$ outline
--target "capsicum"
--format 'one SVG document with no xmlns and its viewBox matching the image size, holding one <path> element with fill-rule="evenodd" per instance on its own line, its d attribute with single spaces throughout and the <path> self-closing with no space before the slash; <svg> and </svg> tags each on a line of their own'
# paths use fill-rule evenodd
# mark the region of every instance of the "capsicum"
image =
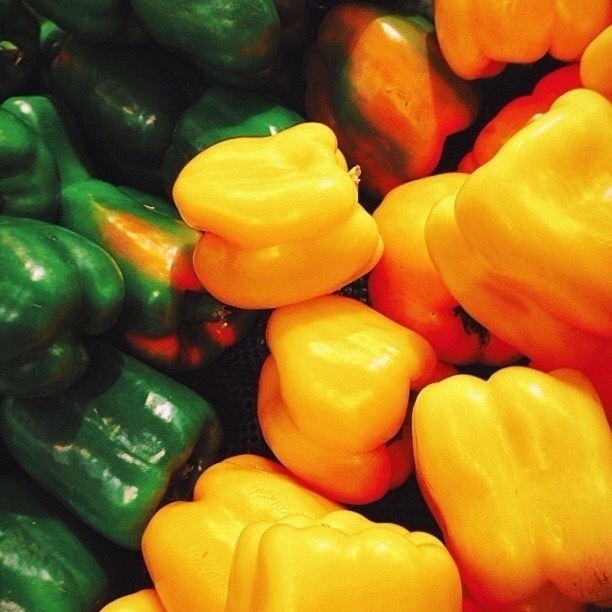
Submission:
<svg viewBox="0 0 612 612">
<path fill-rule="evenodd" d="M 306 119 L 329 125 L 337 135 L 340 147 L 346 154 L 350 165 L 359 164 L 362 169 L 362 190 L 378 201 L 392 188 L 410 180 L 430 174 L 438 164 L 447 137 L 470 126 L 476 118 L 480 109 L 479 88 L 453 74 L 442 56 L 436 40 L 433 24 L 425 17 L 411 14 L 401 9 L 361 2 L 344 2 L 334 6 L 325 15 L 318 29 L 316 39 L 306 51 L 304 72 L 306 84 L 305 97 Z"/>
<path fill-rule="evenodd" d="M 70 111 L 52 96 L 33 95 L 10 98 L 1 106 L 19 117 L 39 133 L 55 155 L 62 188 L 57 222 L 96 243 L 112 256 L 122 272 L 125 283 L 125 302 L 113 331 L 118 342 L 136 356 L 166 371 L 176 371 L 200 368 L 212 362 L 226 349 L 242 338 L 256 321 L 257 313 L 227 306 L 215 299 L 203 289 L 193 270 L 192 255 L 200 234 L 181 220 L 176 209 L 165 197 L 94 178 L 93 170 L 79 147 L 72 125 Z"/>
<path fill-rule="evenodd" d="M 437 36 L 445 59 L 456 74 L 468 79 L 492 76 L 501 72 L 508 63 L 531 63 L 548 54 L 561 61 L 578 61 L 587 46 L 601 31 L 612 23 L 612 6 L 608 0 L 593 0 L 588 6 L 565 0 L 552 0 L 536 3 L 525 0 L 517 2 L 499 2 L 495 0 L 437 0 L 434 5 L 434 18 Z"/>
<path fill-rule="evenodd" d="M 461 584 L 457 568 L 450 554 L 439 540 L 429 533 L 413 532 L 392 523 L 376 523 L 353 511 L 340 509 L 315 518 L 302 515 L 290 515 L 274 521 L 259 521 L 248 524 L 241 532 L 236 545 L 230 576 L 226 612 L 311 612 L 316 609 L 325 612 L 358 609 L 362 612 L 400 612 L 461 611 Z"/>
<path fill-rule="evenodd" d="M 91 241 L 66 228 L 43 221 L 4 215 L 0 217 L 0 253 L 2 257 L 3 272 L 0 281 L 0 393 L 34 397 L 56 393 L 72 385 L 88 368 L 89 352 L 83 338 L 104 333 L 116 323 L 123 305 L 124 283 L 120 269 L 108 253 Z"/>
<path fill-rule="evenodd" d="M 374 219 L 358 202 L 358 168 L 349 169 L 332 130 L 322 123 L 302 122 L 273 135 L 235 138 L 219 142 L 201 151 L 183 167 L 174 184 L 172 195 L 181 216 L 187 224 L 202 232 L 194 251 L 195 271 L 205 289 L 222 302 L 242 308 L 272 308 L 331 293 L 367 273 L 381 256 L 382 244 Z"/>
<path fill-rule="evenodd" d="M 112 566 L 108 546 L 54 499 L 27 478 L 2 475 L 0 479 L 0 606 L 5 610 L 44 610 L 50 612 L 96 612 L 115 592 L 116 576 Z"/>
<path fill-rule="evenodd" d="M 594 90 L 612 99 L 612 25 L 610 25 L 600 32 L 587 46 L 580 58 L 579 66 L 580 68 L 580 77 L 584 86 Z"/>
<path fill-rule="evenodd" d="M 446 172 L 410 181 L 391 190 L 383 199 L 373 213 L 385 247 L 381 258 L 367 278 L 368 296 L 373 307 L 387 317 L 421 335 L 431 344 L 440 360 L 454 365 L 481 364 L 500 366 L 516 361 L 521 356 L 518 352 L 493 335 L 482 325 L 472 318 L 450 293 L 442 282 L 430 258 L 425 241 L 424 227 L 429 213 L 438 200 L 457 193 L 467 178 L 468 174 L 457 172 Z"/>
<path fill-rule="evenodd" d="M 418 334 L 392 321 L 359 300 L 339 295 L 329 295 L 274 309 L 266 329 L 266 339 L 270 352 L 261 369 L 257 399 L 257 414 L 264 439 L 278 460 L 316 491 L 343 503 L 364 504 L 380 498 L 389 490 L 393 472 L 398 485 L 407 479 L 408 472 L 398 478 L 388 446 L 405 421 L 411 389 L 430 376 L 436 365 L 436 356 L 428 342 Z"/>
<path fill-rule="evenodd" d="M 494 373 L 488 380 L 463 373 L 425 387 L 416 398 L 412 418 L 416 476 L 424 496 L 444 534 L 444 541 L 458 566 L 464 584 L 474 599 L 488 606 L 525 605 L 551 596 L 604 606 L 612 604 L 612 458 L 612 435 L 600 399 L 588 378 L 579 371 L 567 368 L 544 372 L 523 366 L 509 366 Z"/>
<path fill-rule="evenodd" d="M 182 113 L 174 128 L 171 143 L 164 155 L 162 166 L 164 184 L 168 193 L 171 193 L 172 187 L 181 169 L 200 151 L 222 140 L 238 137 L 271 135 L 303 121 L 303 117 L 271 96 L 263 93 L 241 89 L 220 84 L 209 86 L 202 96 Z"/>
<path fill-rule="evenodd" d="M 107 539 L 125 548 L 138 549 L 144 528 L 161 503 L 174 473 L 184 465 L 201 435 L 211 431 L 210 444 L 219 444 L 218 417 L 213 407 L 201 396 L 184 385 L 121 351 L 109 343 L 99 340 L 90 344 L 91 364 L 78 382 L 60 394 L 36 400 L 6 396 L 0 404 L 1 435 L 8 449 L 31 478 L 65 505 L 84 522 Z"/>
<path fill-rule="evenodd" d="M 498 337 L 532 360 L 532 365 L 547 370 L 559 367 L 571 367 L 582 370 L 592 378 L 608 411 L 612 411 L 612 384 L 609 373 L 612 362 L 612 292 L 607 271 L 612 265 L 612 213 L 610 207 L 612 152 L 609 136 L 612 131 L 612 103 L 602 95 L 580 87 L 558 97 L 547 112 L 530 122 L 506 142 L 494 157 L 471 174 L 455 195 L 444 198 L 433 207 L 425 226 L 425 238 L 430 256 L 448 290 L 472 316 Z"/>
<path fill-rule="evenodd" d="M 276 520 L 289 515 L 301 515 L 318 518 L 341 506 L 310 490 L 285 468 L 276 462 L 258 455 L 244 454 L 226 458 L 205 470 L 196 483 L 193 500 L 177 501 L 163 506 L 153 516 L 147 525 L 142 538 L 142 549 L 145 562 L 157 593 L 167 612 L 224 612 L 228 597 L 231 566 L 236 544 L 244 527 L 255 521 Z"/>
</svg>

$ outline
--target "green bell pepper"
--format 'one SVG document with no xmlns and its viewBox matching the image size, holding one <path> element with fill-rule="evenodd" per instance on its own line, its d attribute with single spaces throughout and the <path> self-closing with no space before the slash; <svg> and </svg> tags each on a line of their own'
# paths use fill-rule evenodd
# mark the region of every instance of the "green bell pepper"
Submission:
<svg viewBox="0 0 612 612">
<path fill-rule="evenodd" d="M 171 142 L 173 129 L 182 112 L 202 94 L 206 85 L 197 69 L 178 57 L 156 46 L 130 48 L 116 44 L 87 42 L 72 36 L 65 40 L 49 67 L 48 74 L 50 91 L 70 108 L 88 144 L 91 156 L 96 162 L 98 173 L 110 182 L 130 185 L 147 191 L 162 192 L 161 163 L 164 154 Z"/>
<path fill-rule="evenodd" d="M 107 40 L 117 35 L 121 30 L 130 12 L 130 5 L 129 0 L 80 0 L 76 3 L 65 0 L 27 0 L 27 4 L 38 13 L 56 24 L 60 28 L 85 40 L 96 41 Z"/>
<path fill-rule="evenodd" d="M 47 395 L 64 390 L 83 374 L 88 365 L 89 353 L 83 343 L 84 336 L 101 334 L 111 328 L 118 319 L 124 299 L 124 284 L 121 272 L 114 260 L 99 246 L 71 230 L 43 221 L 2 215 L 0 219 L 0 252 L 3 268 L 0 278 L 0 393 L 32 397 Z"/>
<path fill-rule="evenodd" d="M 0 0 L 0 101 L 19 93 L 24 93 L 36 71 L 39 53 L 39 38 L 40 28 L 37 20 L 27 9 L 21 0 Z"/>
<path fill-rule="evenodd" d="M 10 215 L 52 221 L 58 209 L 60 193 L 60 177 L 54 156 L 42 138 L 24 122 L 0 107 L 0 212 Z"/>
<path fill-rule="evenodd" d="M 138 19 L 153 38 L 163 46 L 189 59 L 213 82 L 220 82 L 232 85 L 252 85 L 268 79 L 279 48 L 281 37 L 281 24 L 274 0 L 237 0 L 230 2 L 223 0 L 188 0 L 178 3 L 173 0 L 132 0 L 131 4 Z"/>
<path fill-rule="evenodd" d="M 173 184 L 180 171 L 198 152 L 222 140 L 245 136 L 263 136 L 272 134 L 303 121 L 303 117 L 294 110 L 283 105 L 264 93 L 243 90 L 224 85 L 218 84 L 208 88 L 198 100 L 183 112 L 175 127 L 171 144 L 164 155 L 162 170 L 165 188 L 170 193 Z"/>
<path fill-rule="evenodd" d="M 0 432 L 9 451 L 30 477 L 94 530 L 114 543 L 129 549 L 137 549 L 145 526 L 159 506 L 174 475 L 187 461 L 196 443 L 203 437 L 209 442 L 209 454 L 218 450 L 220 421 L 212 406 L 200 395 L 185 385 L 119 350 L 105 341 L 93 340 L 90 344 L 91 364 L 84 376 L 72 387 L 56 396 L 39 399 L 5 397 L 0 404 Z"/>
<path fill-rule="evenodd" d="M 231 308 L 215 299 L 204 290 L 194 274 L 191 258 L 199 234 L 181 220 L 175 207 L 166 199 L 158 195 L 96 179 L 83 155 L 69 121 L 70 117 L 53 97 L 37 95 L 10 98 L 1 107 L 17 115 L 40 133 L 55 155 L 61 179 L 62 193 L 58 222 L 97 243 L 115 259 L 125 278 L 125 305 L 114 329 L 115 337 L 124 350 L 165 371 L 195 370 L 212 363 L 228 348 L 244 337 L 254 324 L 258 315 L 255 311 Z"/>
<path fill-rule="evenodd" d="M 48 612 L 97 612 L 112 596 L 115 577 L 103 543 L 54 499 L 27 478 L 0 475 L 0 609 L 25 611 L 44 610 Z"/>
</svg>

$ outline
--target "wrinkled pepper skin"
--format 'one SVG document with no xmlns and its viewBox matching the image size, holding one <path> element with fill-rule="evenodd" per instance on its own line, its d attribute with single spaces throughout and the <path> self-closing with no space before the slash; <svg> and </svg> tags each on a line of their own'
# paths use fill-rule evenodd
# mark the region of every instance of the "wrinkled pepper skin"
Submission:
<svg viewBox="0 0 612 612">
<path fill-rule="evenodd" d="M 249 136 L 264 136 L 273 134 L 305 120 L 297 112 L 281 104 L 266 94 L 218 84 L 209 87 L 203 94 L 200 99 L 183 112 L 173 131 L 172 143 L 165 153 L 162 168 L 166 190 L 171 193 L 173 185 L 181 169 L 199 152 L 217 142 L 231 138 Z"/>
<path fill-rule="evenodd" d="M 56 501 L 28 479 L 2 475 L 0 481 L 0 603 L 4 610 L 44 610 L 50 612 L 97 612 L 114 592 L 113 582 L 115 578 L 103 544 Z"/>
<path fill-rule="evenodd" d="M 407 414 L 410 391 L 431 375 L 436 365 L 436 356 L 431 346 L 418 334 L 397 324 L 358 300 L 338 295 L 330 295 L 292 305 L 276 308 L 267 323 L 266 339 L 270 352 L 260 372 L 257 400 L 257 415 L 264 439 L 278 460 L 314 490 L 341 503 L 361 504 L 375 501 L 389 491 L 392 471 L 389 444 L 402 427 Z M 405 473 L 399 484 L 410 475 Z"/>
<path fill-rule="evenodd" d="M 385 316 L 423 336 L 432 346 L 441 361 L 455 365 L 481 364 L 499 366 L 517 361 L 521 354 L 494 336 L 468 314 L 448 291 L 439 276 L 428 253 L 424 233 L 426 220 L 433 206 L 442 198 L 456 193 L 464 183 L 468 174 L 450 171 L 410 181 L 391 190 L 383 199 L 373 213 L 385 247 L 381 258 L 368 276 L 368 296 L 373 307 Z"/>
<path fill-rule="evenodd" d="M 22 0 L 0 0 L 0 101 L 22 92 L 30 86 L 37 67 L 40 50 L 39 40 L 40 28 L 38 21 L 31 12 L 27 10 Z"/>
<path fill-rule="evenodd" d="M 472 173 L 454 196 L 443 199 L 433 207 L 425 226 L 427 248 L 444 284 L 468 312 L 494 334 L 532 360 L 532 366 L 545 370 L 568 367 L 582 370 L 592 379 L 612 420 L 612 382 L 609 373 L 612 362 L 612 292 L 607 271 L 612 265 L 612 215 L 610 207 L 610 171 L 612 160 L 609 135 L 612 131 L 612 103 L 596 92 L 586 89 L 574 89 L 560 96 L 547 112 L 530 122 L 506 142 L 492 159 Z"/>
<path fill-rule="evenodd" d="M 341 509 L 339 505 L 308 489 L 290 472 L 276 462 L 257 455 L 245 454 L 230 457 L 211 466 L 197 480 L 193 501 L 178 501 L 161 507 L 149 521 L 142 538 L 142 549 L 147 568 L 164 607 L 169 612 L 225 612 L 232 560 L 240 533 L 249 524 L 256 521 L 274 521 L 289 515 L 302 515 L 317 519 L 331 511 Z"/>
<path fill-rule="evenodd" d="M 443 531 L 444 540 L 458 566 L 466 587 L 475 600 L 490 604 L 524 605 L 552 590 L 575 602 L 590 602 L 603 606 L 612 604 L 612 584 L 608 578 L 612 573 L 612 435 L 602 405 L 591 382 L 578 370 L 560 369 L 545 373 L 528 367 L 510 366 L 494 373 L 487 381 L 468 375 L 456 375 L 424 388 L 416 398 L 412 418 L 416 473 L 423 494 Z"/>
<path fill-rule="evenodd" d="M 310 121 L 319 121 L 331 127 L 337 135 L 340 149 L 344 151 L 350 165 L 359 164 L 362 169 L 361 190 L 379 200 L 391 189 L 409 180 L 429 175 L 439 162 L 447 136 L 471 126 L 481 108 L 478 88 L 454 75 L 442 57 L 431 23 L 424 17 L 411 15 L 372 4 L 357 2 L 346 2 L 334 6 L 323 18 L 316 39 L 306 52 L 304 73 L 306 83 L 305 98 L 306 118 Z"/>
<path fill-rule="evenodd" d="M 89 41 L 101 41 L 110 39 L 119 33 L 128 17 L 130 10 L 129 0 L 80 0 L 76 3 L 63 0 L 26 0 L 29 6 L 67 32 L 73 34 L 81 39 Z"/>
<path fill-rule="evenodd" d="M 166 612 L 154 588 L 145 588 L 122 596 L 106 604 L 99 612 Z"/>
<path fill-rule="evenodd" d="M 59 207 L 60 179 L 54 156 L 42 138 L 20 119 L 4 109 L 0 107 L 0 213 L 52 222 Z"/>
<path fill-rule="evenodd" d="M 550 109 L 551 105 L 559 96 L 568 91 L 583 86 L 578 62 L 574 62 L 553 70 L 542 77 L 536 84 L 532 92 L 514 98 L 506 104 L 484 125 L 475 138 L 472 149 L 465 154 L 458 164 L 458 170 L 462 172 L 471 172 L 491 159 L 506 141 L 534 118 Z"/>
<path fill-rule="evenodd" d="M 486 0 L 436 0 L 434 8 L 434 18 L 441 48 L 446 60 L 455 73 L 466 79 L 474 79 L 492 76 L 501 72 L 508 63 L 528 63 L 536 61 L 548 53 L 551 57 L 566 62 L 578 61 L 588 44 L 606 27 L 612 23 L 612 6 L 609 0 L 592 0 L 588 5 L 567 0 L 548 0 L 544 2 L 534 3 L 529 0 L 512 1 Z"/>
<path fill-rule="evenodd" d="M 83 342 L 84 337 L 102 334 L 114 325 L 120 314 L 124 297 L 124 281 L 118 266 L 108 253 L 91 241 L 65 228 L 47 222 L 0 215 L 0 249 L 3 271 L 0 281 L 0 393 L 29 397 L 49 395 L 66 389 L 84 373 L 89 364 L 89 351 Z"/>
<path fill-rule="evenodd" d="M 461 584 L 457 567 L 443 544 L 432 535 L 422 532 L 412 532 L 392 523 L 374 523 L 355 511 L 340 509 L 317 518 L 300 515 L 287 516 L 276 521 L 253 522 L 245 527 L 238 538 L 231 571 L 227 612 L 310 612 L 317 610 L 324 612 L 357 609 L 361 612 L 406 612 L 430 612 L 434 610 L 449 612 L 462 612 Z"/>
<path fill-rule="evenodd" d="M 337 290 L 368 272 L 381 256 L 382 244 L 374 219 L 358 202 L 358 168 L 349 169 L 331 128 L 319 123 L 303 122 L 270 136 L 236 138 L 219 142 L 201 151 L 182 169 L 173 187 L 173 199 L 185 223 L 203 232 L 194 251 L 195 271 L 206 290 L 222 302 L 242 308 L 262 309 L 295 303 Z"/>
<path fill-rule="evenodd" d="M 65 40 L 49 68 L 50 91 L 60 100 L 69 106 L 86 138 L 101 174 L 111 182 L 126 184 L 149 191 L 162 192 L 161 165 L 166 150 L 171 144 L 173 130 L 182 112 L 204 92 L 204 84 L 196 69 L 162 49 L 146 47 L 136 48 L 107 43 L 89 43 L 73 36 Z"/>
<path fill-rule="evenodd" d="M 31 478 L 58 499 L 94 530 L 118 545 L 130 549 L 138 548 L 144 527 L 158 507 L 175 472 L 184 465 L 202 433 L 216 428 L 218 418 L 212 406 L 202 397 L 184 385 L 120 351 L 111 344 L 100 341 L 91 344 L 91 365 L 83 377 L 72 387 L 58 395 L 38 400 L 5 397 L 0 405 L 1 434 L 8 449 Z"/>
<path fill-rule="evenodd" d="M 603 30 L 588 44 L 581 57 L 579 62 L 580 72 L 580 77 L 584 86 L 600 93 L 612 100 L 612 25 L 609 26 Z"/>
</svg>

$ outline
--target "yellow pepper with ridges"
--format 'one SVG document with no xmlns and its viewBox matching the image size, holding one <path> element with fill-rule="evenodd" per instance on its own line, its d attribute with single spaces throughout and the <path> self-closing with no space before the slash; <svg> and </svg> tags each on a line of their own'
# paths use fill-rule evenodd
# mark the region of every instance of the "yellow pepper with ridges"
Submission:
<svg viewBox="0 0 612 612">
<path fill-rule="evenodd" d="M 203 285 L 215 297 L 223 296 L 225 303 L 242 308 L 271 308 L 331 293 L 367 273 L 382 255 L 382 243 L 375 222 L 358 200 L 358 168 L 349 169 L 332 130 L 321 123 L 303 122 L 271 136 L 238 138 L 222 141 L 200 152 L 180 172 L 173 187 L 173 197 L 180 214 L 187 224 L 203 232 L 195 248 L 194 257 L 195 271 Z"/>
<path fill-rule="evenodd" d="M 461 373 L 425 387 L 416 398 L 412 418 L 416 476 L 425 499 L 442 530 L 445 543 L 458 566 L 463 582 L 474 599 L 488 606 L 527 605 L 550 598 L 555 591 L 558 601 L 590 602 L 603 606 L 612 604 L 612 437 L 600 400 L 588 378 L 574 369 L 560 369 L 547 373 L 523 366 L 509 366 L 494 373 L 488 380 Z"/>
<path fill-rule="evenodd" d="M 612 102 L 592 90 L 578 88 L 561 95 L 545 113 L 531 121 L 508 140 L 491 159 L 473 172 L 454 195 L 442 199 L 433 207 L 425 225 L 425 238 L 429 254 L 445 286 L 464 308 L 493 334 L 532 360 L 530 364 L 546 371 L 562 367 L 578 368 L 591 376 L 612 421 L 612 286 L 609 272 L 612 268 L 612 151 L 609 141 L 612 130 Z"/>
<path fill-rule="evenodd" d="M 239 535 L 233 560 L 226 612 L 341 612 L 352 610 L 363 612 L 429 612 L 433 611 L 460 612 L 462 597 L 459 573 L 452 558 L 442 543 L 432 535 L 422 532 L 412 532 L 394 523 L 376 523 L 353 511 L 341 509 L 316 518 L 293 514 L 277 521 L 260 521 L 249 524 Z"/>
</svg>

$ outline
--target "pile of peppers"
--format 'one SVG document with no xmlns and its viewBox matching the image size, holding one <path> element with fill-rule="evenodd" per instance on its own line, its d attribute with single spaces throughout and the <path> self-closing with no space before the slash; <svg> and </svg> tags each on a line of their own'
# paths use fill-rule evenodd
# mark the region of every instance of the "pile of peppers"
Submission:
<svg viewBox="0 0 612 612">
<path fill-rule="evenodd" d="M 82 612 L 588 612 L 612 609 L 612 132 L 612 2 L 457 0 L 82 0 L 0 0 L 0 610 Z"/>
</svg>

